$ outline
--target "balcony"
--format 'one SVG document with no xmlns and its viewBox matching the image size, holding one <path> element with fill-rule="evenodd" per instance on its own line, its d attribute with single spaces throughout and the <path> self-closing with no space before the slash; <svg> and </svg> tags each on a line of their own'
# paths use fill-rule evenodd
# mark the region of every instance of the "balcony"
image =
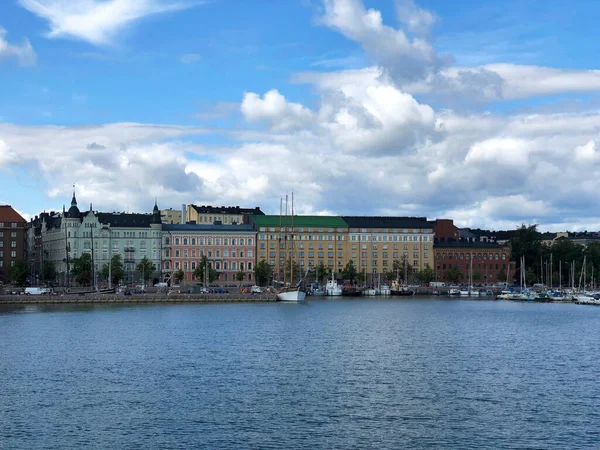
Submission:
<svg viewBox="0 0 600 450">
<path fill-rule="evenodd" d="M 131 257 L 126 257 L 123 259 L 124 263 L 135 263 L 135 259 Z"/>
<path fill-rule="evenodd" d="M 124 248 L 124 251 L 127 252 L 134 252 L 135 250 L 135 248 L 131 246 L 128 246 Z"/>
</svg>

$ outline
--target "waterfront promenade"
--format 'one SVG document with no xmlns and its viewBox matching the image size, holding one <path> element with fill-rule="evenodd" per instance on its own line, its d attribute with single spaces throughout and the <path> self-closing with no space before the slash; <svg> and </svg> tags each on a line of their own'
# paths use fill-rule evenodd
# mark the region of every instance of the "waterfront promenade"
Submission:
<svg viewBox="0 0 600 450">
<path fill-rule="evenodd" d="M 178 294 L 168 295 L 157 293 L 148 293 L 146 294 L 135 294 L 131 295 L 115 294 L 87 294 L 83 295 L 77 294 L 51 295 L 0 295 L 0 305 L 5 304 L 72 304 L 97 303 L 101 304 L 116 303 L 211 303 L 225 302 L 229 303 L 250 302 L 275 302 L 277 297 L 273 294 L 243 294 L 237 293 L 215 294 Z"/>
</svg>

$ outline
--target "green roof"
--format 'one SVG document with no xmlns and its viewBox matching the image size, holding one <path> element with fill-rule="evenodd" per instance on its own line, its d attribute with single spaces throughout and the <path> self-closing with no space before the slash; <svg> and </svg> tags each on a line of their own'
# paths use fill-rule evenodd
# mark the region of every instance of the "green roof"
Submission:
<svg viewBox="0 0 600 450">
<path fill-rule="evenodd" d="M 295 215 L 293 218 L 293 223 L 294 227 L 333 228 L 348 228 L 348 224 L 339 216 L 317 216 Z M 280 223 L 284 226 L 290 227 L 292 224 L 292 216 L 267 215 L 254 215 L 253 219 L 259 227 L 279 227 Z"/>
</svg>

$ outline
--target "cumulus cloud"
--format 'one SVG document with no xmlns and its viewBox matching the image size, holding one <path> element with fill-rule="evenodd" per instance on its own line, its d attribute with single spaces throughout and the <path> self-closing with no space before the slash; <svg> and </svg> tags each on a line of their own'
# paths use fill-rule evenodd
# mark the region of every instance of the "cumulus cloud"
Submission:
<svg viewBox="0 0 600 450">
<path fill-rule="evenodd" d="M 389 72 L 393 79 L 399 82 L 406 82 L 424 78 L 428 74 L 436 71 L 444 65 L 444 59 L 439 56 L 429 41 L 417 35 L 412 37 L 406 34 L 404 30 L 391 27 L 384 24 L 380 11 L 373 9 L 366 9 L 360 0 L 324 0 L 325 13 L 320 20 L 325 25 L 339 31 L 346 37 L 361 44 L 367 55 Z M 417 8 L 409 1 L 399 2 L 400 7 L 399 14 L 402 21 L 410 30 L 421 32 L 426 31 L 433 22 L 433 16 L 426 12 Z"/>
<path fill-rule="evenodd" d="M 67 0 L 19 0 L 20 5 L 32 13 L 49 22 L 50 30 L 47 34 L 48 38 L 66 37 L 79 39 L 95 45 L 103 45 L 111 43 L 117 33 L 132 23 L 147 16 L 180 10 L 190 6 L 191 2 L 169 0 L 83 0 L 79 1 Z"/>
<path fill-rule="evenodd" d="M 277 90 L 274 89 L 267 92 L 262 98 L 257 94 L 250 92 L 245 94 L 240 108 L 245 118 L 250 121 L 264 121 L 269 122 L 276 129 L 286 129 L 299 127 L 308 124 L 312 119 L 312 114 L 310 110 L 297 103 L 288 102 Z"/>
<path fill-rule="evenodd" d="M 6 39 L 7 31 L 2 27 L 0 27 L 0 63 L 5 59 L 11 58 L 16 58 L 20 66 L 35 66 L 37 57 L 36 54 L 27 38 L 24 39 L 22 45 L 10 44 Z"/>
</svg>

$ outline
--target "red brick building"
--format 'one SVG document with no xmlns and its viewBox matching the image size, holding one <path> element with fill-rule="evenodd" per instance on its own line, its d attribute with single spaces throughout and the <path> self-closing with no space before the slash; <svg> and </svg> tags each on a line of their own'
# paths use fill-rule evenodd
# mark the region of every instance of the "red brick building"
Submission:
<svg viewBox="0 0 600 450">
<path fill-rule="evenodd" d="M 506 274 L 509 270 L 511 276 L 515 269 L 510 267 L 510 247 L 506 245 L 501 245 L 487 238 L 483 239 L 478 237 L 464 239 L 460 239 L 460 230 L 453 223 L 452 219 L 439 219 L 434 222 L 434 233 L 435 237 L 434 246 L 435 269 L 437 280 L 446 281 L 446 273 L 453 267 L 457 267 L 462 276 L 462 281 L 467 282 L 472 258 L 472 267 L 476 283 L 488 283 L 505 282 L 507 278 L 498 279 L 498 273 L 503 270 Z"/>
<path fill-rule="evenodd" d="M 27 223 L 23 217 L 9 205 L 0 205 L 0 282 L 6 284 L 10 281 L 8 275 L 11 266 L 15 264 L 17 260 L 25 260 Z"/>
</svg>

